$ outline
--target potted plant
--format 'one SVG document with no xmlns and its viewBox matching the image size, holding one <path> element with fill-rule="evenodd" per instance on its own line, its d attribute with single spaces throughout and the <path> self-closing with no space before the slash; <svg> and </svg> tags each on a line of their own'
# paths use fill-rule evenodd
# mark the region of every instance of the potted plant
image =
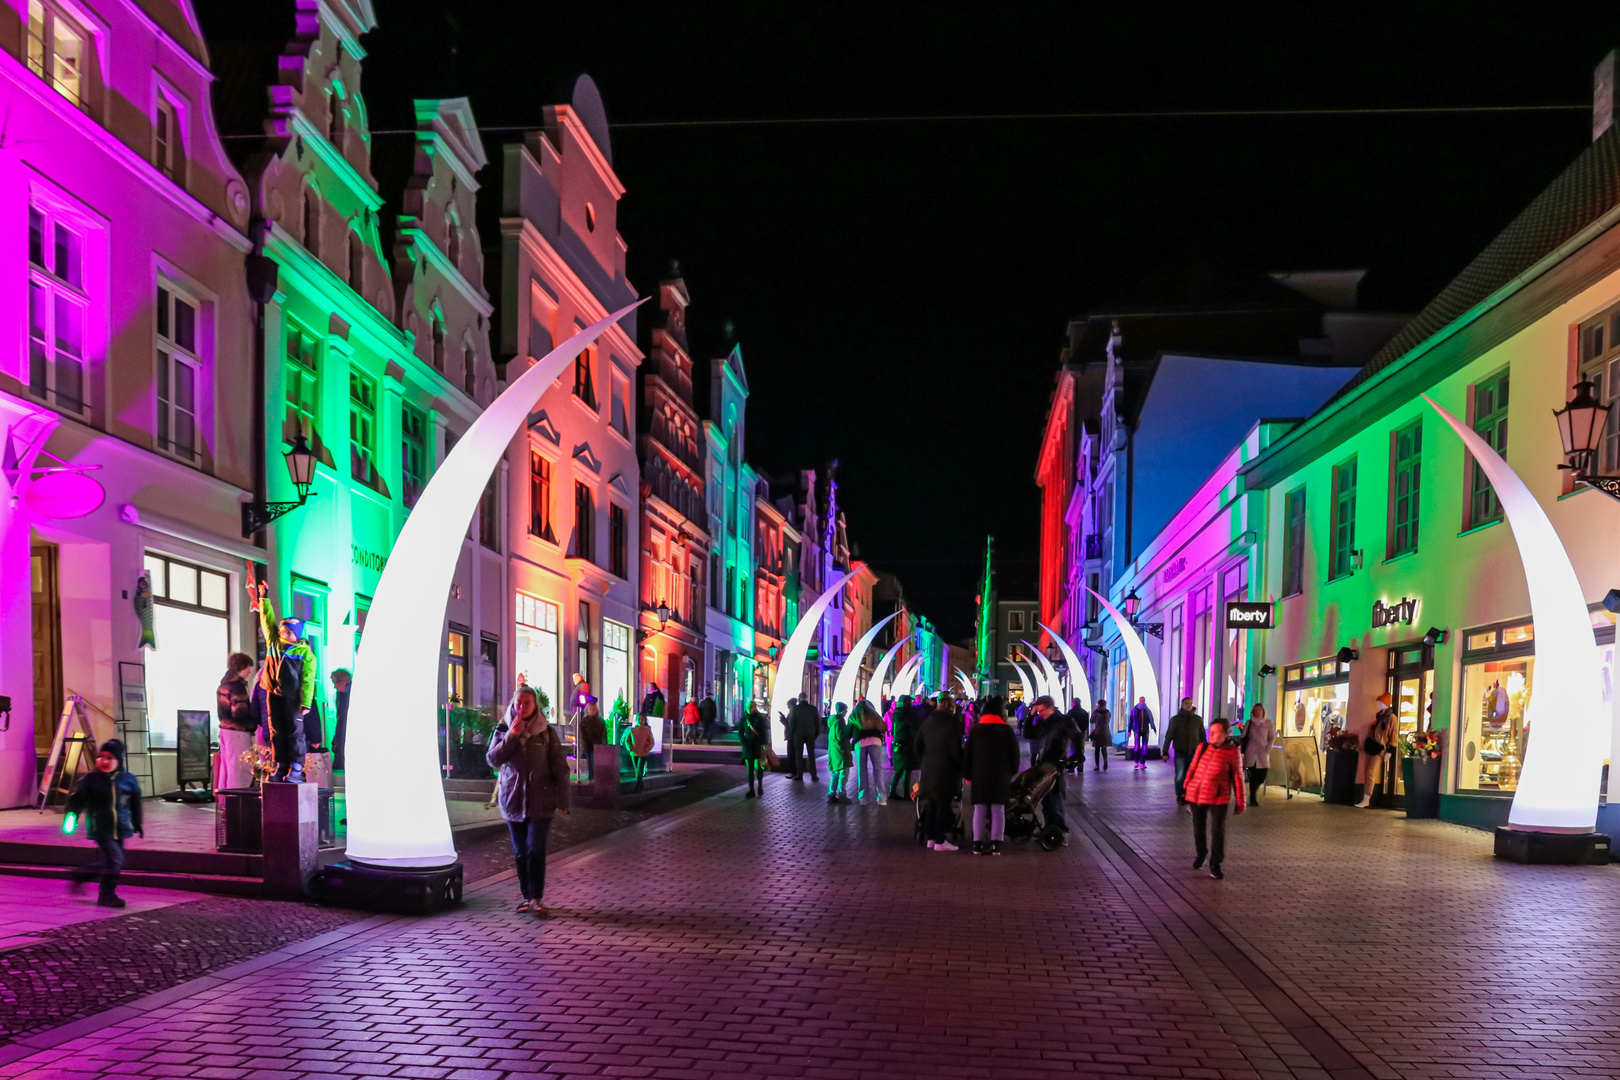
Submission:
<svg viewBox="0 0 1620 1080">
<path fill-rule="evenodd" d="M 485 779 L 492 774 L 485 760 L 490 738 L 496 726 L 495 709 L 491 706 L 465 707 L 452 703 L 447 710 L 450 752 L 450 776 L 461 779 Z"/>
<path fill-rule="evenodd" d="M 1401 734 L 1399 741 L 1407 818 L 1437 818 L 1439 814 L 1439 794 L 1442 753 L 1442 740 L 1438 731 L 1428 730 Z"/>
<path fill-rule="evenodd" d="M 1329 728 L 1326 739 L 1326 758 L 1324 772 L 1324 790 L 1323 797 L 1325 802 L 1352 805 L 1358 802 L 1356 775 L 1361 754 L 1360 743 L 1356 736 L 1337 724 Z"/>
</svg>

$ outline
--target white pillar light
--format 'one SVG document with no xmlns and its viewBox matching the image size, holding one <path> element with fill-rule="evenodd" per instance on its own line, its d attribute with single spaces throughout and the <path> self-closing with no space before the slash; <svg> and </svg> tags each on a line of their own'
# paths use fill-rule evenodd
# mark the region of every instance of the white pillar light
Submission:
<svg viewBox="0 0 1620 1080">
<path fill-rule="evenodd" d="M 1056 643 L 1064 656 L 1070 677 L 1070 685 L 1077 693 L 1083 709 L 1088 713 L 1092 711 L 1093 700 L 1085 670 L 1077 654 L 1063 638 L 1050 628 L 1041 623 L 1037 623 Z"/>
<path fill-rule="evenodd" d="M 479 416 L 432 476 L 394 543 L 369 610 L 367 629 L 356 658 L 348 719 L 347 788 L 348 836 L 346 854 L 352 861 L 383 867 L 439 867 L 454 864 L 456 855 L 443 793 L 436 740 L 436 709 L 445 611 L 465 533 L 488 481 L 536 401 L 588 345 L 634 307 L 633 303 L 580 331 L 524 372 Z"/>
<path fill-rule="evenodd" d="M 1036 697 L 1041 695 L 1043 691 L 1041 687 L 1035 680 L 1031 672 L 1014 660 L 1009 658 L 1008 662 L 1012 665 L 1017 673 L 1024 688 L 1026 699 L 1031 701 Z"/>
<path fill-rule="evenodd" d="M 922 653 L 917 653 L 907 660 L 896 674 L 894 698 L 911 694 L 922 659 Z"/>
<path fill-rule="evenodd" d="M 1032 666 L 1042 678 L 1043 694 L 1052 698 L 1055 706 L 1059 701 L 1062 693 L 1061 682 L 1055 667 L 1042 651 L 1026 640 L 1021 643 L 1028 648 L 1034 659 Z"/>
<path fill-rule="evenodd" d="M 809 645 L 819 629 L 822 616 L 844 586 L 854 575 L 855 571 L 849 571 L 831 583 L 803 614 L 782 650 L 778 660 L 778 671 L 772 689 L 768 721 L 773 732 L 782 727 L 776 720 L 787 712 L 787 700 L 803 695 L 803 672 Z M 773 744 L 779 753 L 786 751 L 786 733 L 783 729 L 781 736 L 773 736 Z"/>
<path fill-rule="evenodd" d="M 1144 644 L 1127 617 L 1099 593 L 1087 587 L 1087 591 L 1093 595 L 1114 620 L 1126 646 L 1130 669 L 1137 696 L 1146 698 L 1152 708 L 1161 709 L 1160 694 L 1155 673 Z M 1135 705 L 1132 700 L 1128 705 Z"/>
<path fill-rule="evenodd" d="M 961 669 L 957 668 L 955 673 L 961 684 L 966 695 L 970 698 L 976 697 L 976 690 L 970 676 Z"/>
<path fill-rule="evenodd" d="M 1562 542 L 1538 500 L 1504 459 L 1471 429 L 1424 394 L 1425 398 L 1463 442 L 1491 483 L 1516 541 L 1523 567 L 1534 621 L 1536 668 L 1532 691 L 1523 716 L 1529 735 L 1507 828 L 1543 832 L 1587 833 L 1595 830 L 1608 724 L 1601 689 L 1602 668 L 1583 591 Z"/>
<path fill-rule="evenodd" d="M 834 708 L 841 703 L 848 709 L 853 709 L 855 694 L 855 686 L 861 662 L 881 629 L 889 622 L 899 615 L 897 611 L 873 625 L 857 642 L 849 654 L 841 668 L 834 685 L 831 704 Z"/>
<path fill-rule="evenodd" d="M 876 666 L 871 680 L 868 685 L 865 700 L 880 704 L 883 696 L 883 684 L 893 660 L 909 639 L 902 636 L 884 655 Z"/>
</svg>

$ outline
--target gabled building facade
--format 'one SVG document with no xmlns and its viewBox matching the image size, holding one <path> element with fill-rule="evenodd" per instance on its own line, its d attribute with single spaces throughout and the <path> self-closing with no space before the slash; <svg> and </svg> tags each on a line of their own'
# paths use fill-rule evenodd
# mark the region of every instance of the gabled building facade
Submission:
<svg viewBox="0 0 1620 1080">
<path fill-rule="evenodd" d="M 225 655 L 254 641 L 241 587 L 264 550 L 241 538 L 240 503 L 255 494 L 253 311 L 243 267 L 252 212 L 248 187 L 218 140 L 211 97 L 211 58 L 189 0 L 87 5 L 49 0 L 6 0 L 2 10 L 11 32 L 0 39 L 0 79 L 7 99 L 0 187 L 7 209 L 0 230 L 0 269 L 14 302 L 0 311 L 11 346 L 0 364 L 0 688 L 11 700 L 10 723 L 0 734 L 0 808 L 32 804 L 39 754 L 48 749 L 67 696 L 81 696 L 98 738 L 123 737 L 132 749 L 129 764 L 149 793 L 175 787 L 177 711 L 213 709 L 211 689 Z M 143 580 L 150 582 L 152 645 L 142 648 Z"/>
<path fill-rule="evenodd" d="M 576 673 L 589 683 L 607 710 L 622 696 L 633 711 L 639 702 L 638 681 L 659 681 L 666 658 L 642 626 L 641 557 L 632 558 L 631 544 L 642 535 L 640 473 L 635 442 L 633 391 L 642 354 L 636 343 L 635 312 L 609 328 L 534 405 L 526 431 L 515 438 L 508 454 L 511 503 L 516 511 L 511 532 L 511 609 L 517 673 L 558 703 Z M 625 243 L 616 228 L 617 205 L 625 189 L 615 174 L 604 105 L 588 75 L 577 80 L 570 103 L 545 108 L 545 127 L 504 148 L 501 231 L 501 343 L 509 382 L 579 329 L 632 302 L 637 294 L 625 276 Z M 668 689 L 668 716 L 677 712 L 679 694 Z M 575 703 L 563 702 L 557 714 L 566 719 Z"/>
<path fill-rule="evenodd" d="M 726 355 L 711 362 L 710 398 L 703 426 L 706 450 L 706 500 L 710 537 L 708 607 L 706 616 L 708 667 L 720 716 L 735 728 L 750 700 L 769 699 L 769 678 L 764 665 L 758 665 L 754 627 L 754 536 L 758 475 L 746 461 L 744 446 L 748 385 L 740 345 L 734 345 Z"/>
</svg>

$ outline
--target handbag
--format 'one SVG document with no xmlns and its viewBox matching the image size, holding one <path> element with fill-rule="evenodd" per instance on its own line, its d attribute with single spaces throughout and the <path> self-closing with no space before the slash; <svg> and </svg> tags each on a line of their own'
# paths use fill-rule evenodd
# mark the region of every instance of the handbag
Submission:
<svg viewBox="0 0 1620 1080">
<path fill-rule="evenodd" d="M 1375 739 L 1371 735 L 1365 737 L 1362 745 L 1362 749 L 1365 754 L 1376 756 L 1382 754 L 1385 749 L 1384 744 Z"/>
<path fill-rule="evenodd" d="M 762 746 L 761 754 L 768 768 L 774 771 L 779 769 L 781 765 L 780 757 L 768 743 Z"/>
</svg>

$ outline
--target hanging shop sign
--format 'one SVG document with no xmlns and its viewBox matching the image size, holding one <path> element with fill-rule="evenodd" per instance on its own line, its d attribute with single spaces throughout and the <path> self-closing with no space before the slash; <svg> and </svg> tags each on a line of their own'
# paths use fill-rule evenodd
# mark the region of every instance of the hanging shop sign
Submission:
<svg viewBox="0 0 1620 1080">
<path fill-rule="evenodd" d="M 60 519 L 84 517 L 96 509 L 105 501 L 105 489 L 94 479 L 80 472 L 59 471 L 45 474 L 29 483 L 23 491 L 23 498 L 31 510 L 44 516 Z"/>
<path fill-rule="evenodd" d="M 1403 598 L 1387 605 L 1383 600 L 1376 601 L 1372 613 L 1372 628 L 1377 629 L 1382 627 L 1400 624 L 1410 625 L 1414 622 L 1419 601 L 1415 598 Z"/>
<path fill-rule="evenodd" d="M 1269 602 L 1250 602 L 1228 601 L 1225 607 L 1225 620 L 1227 628 L 1246 629 L 1273 629 L 1273 605 Z"/>
</svg>

